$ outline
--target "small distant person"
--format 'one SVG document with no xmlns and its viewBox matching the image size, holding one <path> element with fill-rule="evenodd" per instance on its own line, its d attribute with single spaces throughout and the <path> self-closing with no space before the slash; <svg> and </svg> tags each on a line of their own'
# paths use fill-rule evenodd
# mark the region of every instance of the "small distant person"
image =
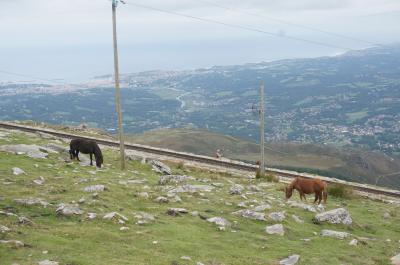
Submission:
<svg viewBox="0 0 400 265">
<path fill-rule="evenodd" d="M 215 157 L 219 159 L 222 158 L 223 154 L 221 150 L 219 149 L 218 148 L 215 154 Z"/>
<path fill-rule="evenodd" d="M 90 155 L 90 163 L 91 167 L 93 165 L 92 160 L 92 155 L 95 155 L 96 165 L 100 169 L 103 163 L 103 158 L 101 150 L 96 142 L 92 140 L 78 139 L 73 139 L 70 143 L 70 149 L 69 151 L 71 160 L 75 158 L 79 161 L 79 152 Z"/>
</svg>

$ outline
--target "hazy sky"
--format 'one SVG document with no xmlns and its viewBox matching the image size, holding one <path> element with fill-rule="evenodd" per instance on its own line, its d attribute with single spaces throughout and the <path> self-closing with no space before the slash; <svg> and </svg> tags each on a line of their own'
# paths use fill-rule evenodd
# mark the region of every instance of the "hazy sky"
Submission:
<svg viewBox="0 0 400 265">
<path fill-rule="evenodd" d="M 299 57 L 311 57 L 341 53 L 345 49 L 324 47 L 292 40 L 198 21 L 137 7 L 131 4 L 136 3 L 176 12 L 267 31 L 283 35 L 308 39 L 347 48 L 356 49 L 368 47 L 368 43 L 338 37 L 279 23 L 275 21 L 220 8 L 199 0 L 126 0 L 128 4 L 118 6 L 118 26 L 121 72 L 125 73 L 156 69 L 188 69 L 218 65 L 238 64 Z M 111 74 L 113 69 L 111 14 L 111 2 L 107 0 L 11 0 L 0 0 L 0 70 L 32 75 L 47 78 L 59 78 L 67 81 L 88 79 L 96 75 Z M 396 42 L 400 42 L 400 0 L 394 0 L 218 0 L 208 1 L 247 12 L 309 26 L 381 44 Z M 27 79 L 0 73 L 0 81 Z"/>
</svg>

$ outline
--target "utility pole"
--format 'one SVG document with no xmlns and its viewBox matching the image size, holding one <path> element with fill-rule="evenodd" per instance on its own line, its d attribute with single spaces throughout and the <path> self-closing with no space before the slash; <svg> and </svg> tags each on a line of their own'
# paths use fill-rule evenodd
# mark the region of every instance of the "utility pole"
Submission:
<svg viewBox="0 0 400 265">
<path fill-rule="evenodd" d="M 260 111 L 259 109 L 260 115 L 260 165 L 260 177 L 264 177 L 265 175 L 265 147 L 264 149 L 265 143 L 265 110 L 264 81 L 261 81 L 260 88 Z"/>
<path fill-rule="evenodd" d="M 124 136 L 122 123 L 121 100 L 120 86 L 119 73 L 118 50 L 117 40 L 116 19 L 116 9 L 119 2 L 125 3 L 119 0 L 112 0 L 112 9 L 113 31 L 113 37 L 114 59 L 114 75 L 116 92 L 115 96 L 116 104 L 116 108 L 118 119 L 118 130 L 120 146 L 120 154 L 121 170 L 125 170 L 125 157 Z"/>
</svg>

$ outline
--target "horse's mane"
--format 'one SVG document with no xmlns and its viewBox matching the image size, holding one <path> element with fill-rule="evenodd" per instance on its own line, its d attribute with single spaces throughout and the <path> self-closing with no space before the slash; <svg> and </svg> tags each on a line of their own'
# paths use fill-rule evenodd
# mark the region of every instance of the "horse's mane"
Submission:
<svg viewBox="0 0 400 265">
<path fill-rule="evenodd" d="M 96 158 L 96 159 L 100 159 L 103 160 L 103 158 L 101 150 L 96 142 L 94 145 L 94 154 Z"/>
</svg>

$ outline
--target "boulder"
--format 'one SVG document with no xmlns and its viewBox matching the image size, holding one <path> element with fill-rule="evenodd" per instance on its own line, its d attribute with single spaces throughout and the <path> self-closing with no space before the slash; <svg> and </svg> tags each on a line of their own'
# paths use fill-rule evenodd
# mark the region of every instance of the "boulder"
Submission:
<svg viewBox="0 0 400 265">
<path fill-rule="evenodd" d="M 304 223 L 304 220 L 303 220 L 299 217 L 295 215 L 292 215 L 293 220 L 297 223 Z"/>
<path fill-rule="evenodd" d="M 358 240 L 356 239 L 352 239 L 349 243 L 349 245 L 353 246 L 357 246 L 358 244 Z"/>
<path fill-rule="evenodd" d="M 46 207 L 50 204 L 41 199 L 37 198 L 25 198 L 23 199 L 14 199 L 14 203 L 15 201 L 18 205 L 19 204 L 26 206 L 40 205 Z"/>
<path fill-rule="evenodd" d="M 0 233 L 6 233 L 10 231 L 11 231 L 8 227 L 1 225 L 0 226 Z"/>
<path fill-rule="evenodd" d="M 158 173 L 167 175 L 171 175 L 172 173 L 171 169 L 168 166 L 161 162 L 156 160 L 151 160 L 150 163 L 151 167 L 152 165 L 153 170 L 157 172 Z"/>
<path fill-rule="evenodd" d="M 5 244 L 17 249 L 17 248 L 21 248 L 25 246 L 26 245 L 22 242 L 17 240 L 0 240 L 0 244 Z"/>
<path fill-rule="evenodd" d="M 42 260 L 44 261 L 40 261 L 39 260 L 38 265 L 58 265 L 59 263 L 54 261 L 46 260 Z"/>
<path fill-rule="evenodd" d="M 288 201 L 285 203 L 292 207 L 302 208 L 302 209 L 312 212 L 316 213 L 317 211 L 315 207 L 311 205 L 306 204 L 302 202 L 290 201 Z"/>
<path fill-rule="evenodd" d="M 67 216 L 80 215 L 84 213 L 84 211 L 80 209 L 78 205 L 74 204 L 64 204 L 62 202 L 56 210 L 57 215 L 63 216 Z"/>
<path fill-rule="evenodd" d="M 268 204 L 263 204 L 255 207 L 254 208 L 253 210 L 258 212 L 267 210 L 271 209 L 271 206 Z"/>
<path fill-rule="evenodd" d="M 103 185 L 91 185 L 93 186 L 88 186 L 83 189 L 86 192 L 92 192 L 90 193 L 97 192 L 102 192 L 106 190 L 106 187 Z"/>
<path fill-rule="evenodd" d="M 155 202 L 162 203 L 168 203 L 169 201 L 169 199 L 165 197 L 161 196 L 157 197 L 155 200 Z"/>
<path fill-rule="evenodd" d="M 86 219 L 89 220 L 94 220 L 97 216 L 97 214 L 95 213 L 89 212 L 88 214 L 87 212 Z"/>
<path fill-rule="evenodd" d="M 338 224 L 351 225 L 352 223 L 352 219 L 349 213 L 346 209 L 342 208 L 338 208 L 333 210 L 317 214 L 314 218 L 313 221 L 315 223 L 327 222 L 333 224 Z"/>
<path fill-rule="evenodd" d="M 214 188 L 213 186 L 205 185 L 182 185 L 184 186 L 179 186 L 167 192 L 171 194 L 176 193 L 188 193 L 207 192 L 211 192 Z"/>
<path fill-rule="evenodd" d="M 280 261 L 279 264 L 282 265 L 292 265 L 297 264 L 298 260 L 299 262 L 300 256 L 301 255 L 295 255 L 297 254 L 293 255 L 292 255 L 287 258 Z"/>
<path fill-rule="evenodd" d="M 44 159 L 48 157 L 48 153 L 55 153 L 53 150 L 43 147 L 36 145 L 16 144 L 18 145 L 4 145 L 0 146 L 0 151 L 7 152 L 20 155 L 25 155 L 29 157 L 34 158 Z"/>
<path fill-rule="evenodd" d="M 136 214 L 135 212 L 134 217 L 139 220 L 136 223 L 136 224 L 141 225 L 147 224 L 151 222 L 155 221 L 155 217 L 153 215 L 143 212 L 139 212 L 137 213 Z"/>
<path fill-rule="evenodd" d="M 13 175 L 18 175 L 16 176 L 23 174 L 27 175 L 26 174 L 25 171 L 17 167 L 13 167 L 12 169 Z"/>
<path fill-rule="evenodd" d="M 245 188 L 241 185 L 239 184 L 236 184 L 232 185 L 229 191 L 229 194 L 234 195 L 240 195 L 244 189 Z"/>
<path fill-rule="evenodd" d="M 128 221 L 128 218 L 116 212 L 111 212 L 103 216 L 103 219 L 107 220 L 111 220 L 116 221 L 121 224 L 126 223 L 124 222 Z"/>
<path fill-rule="evenodd" d="M 253 219 L 255 220 L 266 221 L 265 215 L 264 213 L 256 212 L 251 210 L 245 209 L 244 209 L 232 213 L 232 214 L 241 216 L 245 218 Z"/>
<path fill-rule="evenodd" d="M 211 217 L 213 218 L 208 218 L 207 221 L 215 224 L 219 226 L 230 226 L 231 224 L 230 222 L 225 219 L 221 217 Z"/>
<path fill-rule="evenodd" d="M 182 214 L 187 214 L 188 212 L 188 210 L 183 208 L 169 208 L 166 213 L 169 215 L 174 216 L 180 216 Z"/>
<path fill-rule="evenodd" d="M 270 219 L 271 219 L 276 222 L 281 222 L 285 219 L 286 215 L 285 217 L 285 212 L 283 211 L 281 212 L 273 212 L 268 215 Z"/>
<path fill-rule="evenodd" d="M 164 185 L 169 184 L 171 183 L 176 184 L 189 180 L 195 180 L 193 179 L 195 178 L 184 175 L 161 175 L 159 181 L 159 185 Z"/>
<path fill-rule="evenodd" d="M 330 237 L 334 238 L 341 239 L 341 240 L 346 238 L 351 235 L 350 234 L 346 232 L 342 232 L 330 230 L 322 230 L 321 233 L 322 236 L 325 237 Z"/>
<path fill-rule="evenodd" d="M 283 236 L 284 234 L 284 229 L 282 224 L 274 224 L 276 225 L 267 226 L 266 229 L 266 233 L 271 234 L 279 234 L 277 235 Z"/>
<path fill-rule="evenodd" d="M 69 154 L 69 148 L 62 146 L 52 143 L 48 143 L 50 144 L 46 144 L 45 147 L 47 149 L 49 149 L 55 152 L 60 153 L 66 152 L 66 153 L 68 152 Z"/>
</svg>

